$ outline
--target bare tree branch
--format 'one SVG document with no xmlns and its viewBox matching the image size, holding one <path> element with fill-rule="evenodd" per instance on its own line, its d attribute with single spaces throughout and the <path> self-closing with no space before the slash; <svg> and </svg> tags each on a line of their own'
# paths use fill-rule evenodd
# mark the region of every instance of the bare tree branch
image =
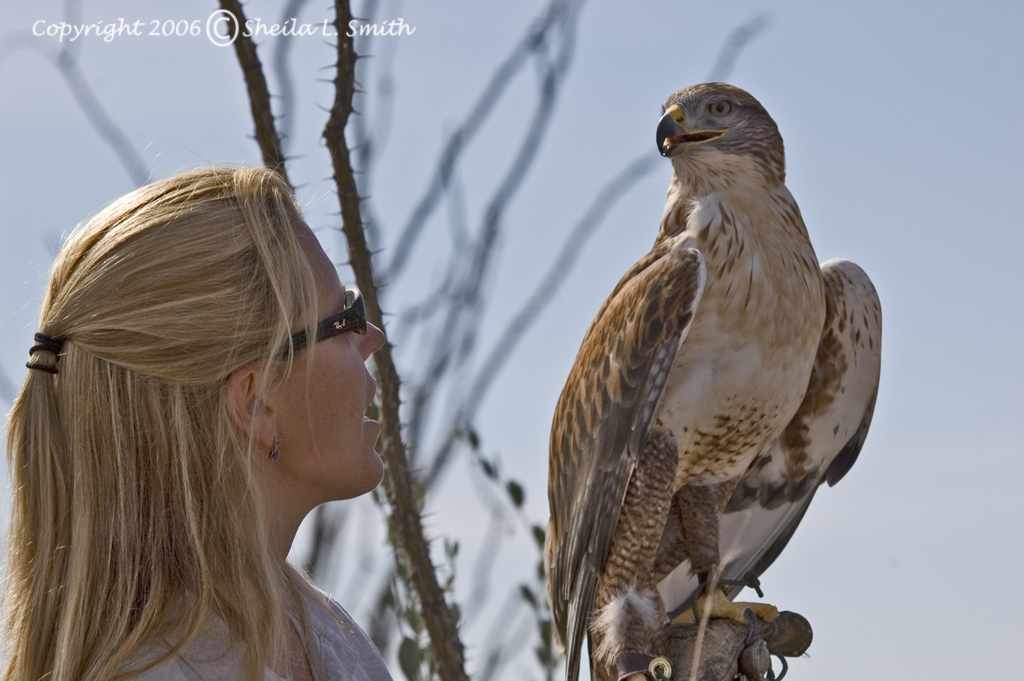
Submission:
<svg viewBox="0 0 1024 681">
<path fill-rule="evenodd" d="M 347 519 L 348 513 L 344 506 L 336 503 L 329 503 L 318 506 L 314 514 L 313 538 L 310 552 L 304 564 L 304 569 L 309 576 L 319 584 L 325 584 L 329 582 L 323 572 L 331 567 L 335 548 L 339 542 L 341 533 Z"/>
<path fill-rule="evenodd" d="M 377 597 L 376 605 L 373 609 L 368 629 L 368 635 L 376 648 L 383 653 L 387 650 L 390 644 L 392 635 L 396 628 L 396 617 L 393 606 L 394 595 L 393 591 L 395 579 L 394 569 L 389 574 Z"/>
<path fill-rule="evenodd" d="M 345 595 L 344 604 L 353 611 L 360 609 L 363 603 L 368 597 L 372 598 L 370 585 L 380 582 L 381 570 L 377 568 L 379 562 L 386 562 L 384 569 L 385 573 L 392 573 L 391 565 L 393 557 L 389 554 L 379 558 L 377 549 L 379 544 L 376 533 L 380 526 L 372 521 L 378 517 L 386 522 L 384 508 L 380 505 L 362 502 L 356 506 L 356 515 L 352 525 L 355 543 L 350 554 L 346 556 L 355 565 L 355 569 L 349 571 L 346 585 L 336 589 Z M 371 518 L 365 516 L 372 513 L 375 517 Z"/>
<path fill-rule="evenodd" d="M 105 110 L 78 66 L 77 55 L 80 43 L 70 41 L 64 44 L 59 52 L 53 53 L 41 49 L 28 31 L 14 31 L 5 36 L 0 48 L 0 66 L 4 63 L 15 50 L 28 49 L 39 52 L 56 67 L 87 121 L 112 150 L 123 168 L 137 188 L 149 182 L 150 171 L 142 160 L 141 155 L 124 132 Z M 77 0 L 64 0 L 64 21 L 73 25 L 81 23 L 81 2 Z"/>
<path fill-rule="evenodd" d="M 140 187 L 148 182 L 150 173 L 141 160 L 141 156 L 127 136 L 114 122 L 97 99 L 77 64 L 77 60 L 68 51 L 61 51 L 57 56 L 56 65 L 71 93 L 90 124 L 116 155 L 121 165 L 129 175 L 136 186 Z"/>
<path fill-rule="evenodd" d="M 445 275 L 440 285 L 426 292 L 420 299 L 406 305 L 398 315 L 400 324 L 404 325 L 402 330 L 404 339 L 406 333 L 411 333 L 414 327 L 431 319 L 442 310 L 441 306 L 434 304 L 436 300 L 443 300 L 450 295 L 450 291 L 456 277 L 453 257 L 443 269 Z M 468 249 L 470 240 L 464 188 L 456 172 L 449 184 L 446 193 L 448 209 L 447 213 L 452 252 L 461 253 Z"/>
<path fill-rule="evenodd" d="M 377 400 L 381 425 L 380 447 L 385 466 L 385 489 L 392 512 L 391 518 L 396 537 L 396 559 L 402 560 L 421 603 L 423 615 L 440 677 L 445 681 L 469 681 L 464 669 L 464 650 L 458 635 L 456 616 L 445 602 L 443 592 L 437 582 L 415 501 L 416 497 L 401 435 L 399 379 L 393 363 L 390 345 L 386 342 L 373 356 L 379 390 Z M 343 228 L 348 244 L 350 264 L 365 299 L 368 317 L 376 326 L 384 327 L 370 255 L 366 245 L 360 211 L 360 202 L 353 174 L 344 132 L 352 107 L 356 56 L 350 36 L 346 35 L 351 15 L 347 0 L 336 3 L 336 31 L 338 35 L 338 61 L 335 100 L 323 133 L 331 154 L 341 208 Z"/>
<path fill-rule="evenodd" d="M 522 184 L 535 159 L 544 135 L 550 123 L 563 77 L 568 68 L 573 50 L 575 26 L 573 21 L 567 19 L 564 23 L 562 47 L 556 61 L 544 71 L 541 88 L 541 97 L 525 138 L 511 167 L 486 208 L 482 232 L 475 257 L 472 261 L 470 275 L 465 286 L 466 303 L 473 316 L 479 317 L 480 286 L 490 263 L 490 259 L 499 235 L 504 212 Z M 463 355 L 471 348 L 479 323 L 470 325 L 462 350 Z"/>
<path fill-rule="evenodd" d="M 22 49 L 33 50 L 41 53 L 48 59 L 54 59 L 50 55 L 46 55 L 43 51 L 37 48 L 38 38 L 33 37 L 30 31 L 26 30 L 16 30 L 5 33 L 0 40 L 0 68 L 4 65 L 11 55 Z"/>
<path fill-rule="evenodd" d="M 480 681 L 486 681 L 493 676 L 499 665 L 505 645 L 504 639 L 512 629 L 509 625 L 520 614 L 524 607 L 520 588 L 518 584 L 509 591 L 502 606 L 497 609 L 491 626 L 485 639 L 490 644 L 483 650 L 481 670 L 479 674 Z"/>
<path fill-rule="evenodd" d="M 546 274 L 510 322 L 482 366 L 467 399 L 469 403 L 479 401 L 509 357 L 521 338 L 548 305 L 572 270 L 587 240 L 594 234 L 614 205 L 640 181 L 657 167 L 661 157 L 655 151 L 636 158 L 599 190 L 598 194 L 582 217 L 573 228 Z"/>
<path fill-rule="evenodd" d="M 731 75 L 739 55 L 748 44 L 761 35 L 768 26 L 769 20 L 767 13 L 759 13 L 749 20 L 731 31 L 720 51 L 715 63 L 706 80 L 710 82 L 717 82 L 724 81 Z"/>
<path fill-rule="evenodd" d="M 612 207 L 641 179 L 652 171 L 660 158 L 656 151 L 642 155 L 631 162 L 600 189 L 588 209 L 570 232 L 557 256 L 540 283 L 508 324 L 478 373 L 472 387 L 453 419 L 446 438 L 431 461 L 431 467 L 425 478 L 425 486 L 431 487 L 443 470 L 452 454 L 458 433 L 473 420 L 485 394 L 521 339 L 551 301 L 573 268 L 586 240 L 595 233 Z"/>
<path fill-rule="evenodd" d="M 281 146 L 281 141 L 275 128 L 265 77 L 256 52 L 256 46 L 243 30 L 239 30 L 234 45 L 239 62 L 242 68 L 248 91 L 248 96 L 255 125 L 255 137 L 260 149 L 265 166 L 279 173 L 287 180 L 285 168 L 285 159 Z M 220 7 L 233 15 L 239 28 L 244 27 L 246 20 L 239 0 L 220 0 Z"/>
<path fill-rule="evenodd" d="M 471 468 L 471 472 L 476 471 L 475 479 L 471 487 L 477 494 L 489 517 L 488 526 L 483 535 L 483 541 L 477 553 L 472 576 L 472 584 L 469 595 L 465 600 L 462 608 L 464 621 L 467 625 L 471 624 L 481 612 L 490 590 L 490 576 L 502 542 L 509 519 L 507 509 L 503 502 L 498 499 L 493 486 L 489 485 L 474 464 Z"/>
<path fill-rule="evenodd" d="M 489 681 L 494 678 L 505 664 L 521 650 L 530 643 L 530 634 L 534 627 L 533 621 L 528 617 L 522 617 L 518 626 L 511 626 L 515 620 L 496 620 L 496 624 L 504 625 L 499 629 L 499 638 L 495 639 L 496 643 L 488 647 L 483 657 L 483 663 L 480 673 L 480 681 Z"/>
<path fill-rule="evenodd" d="M 482 308 L 482 285 L 500 234 L 504 212 L 523 182 L 538 152 L 542 138 L 550 123 L 558 93 L 572 57 L 578 5 L 568 7 L 558 23 L 561 39 L 559 51 L 553 61 L 547 63 L 542 73 L 540 97 L 524 139 L 510 167 L 487 206 L 479 236 L 474 247 L 470 249 L 465 273 L 447 303 L 447 314 L 428 359 L 426 377 L 416 388 L 423 398 L 410 404 L 410 421 L 417 424 L 434 394 L 437 374 L 447 369 L 454 373 L 465 363 L 473 349 L 481 326 Z"/>
<path fill-rule="evenodd" d="M 575 0 L 552 0 L 507 58 L 498 68 L 463 122 L 450 134 L 428 188 L 414 209 L 397 242 L 389 264 L 382 272 L 382 281 L 391 281 L 399 276 L 424 225 L 436 207 L 451 178 L 452 172 L 462 153 L 497 104 L 498 100 L 514 76 L 524 65 L 529 55 L 540 47 L 548 34 Z"/>
</svg>

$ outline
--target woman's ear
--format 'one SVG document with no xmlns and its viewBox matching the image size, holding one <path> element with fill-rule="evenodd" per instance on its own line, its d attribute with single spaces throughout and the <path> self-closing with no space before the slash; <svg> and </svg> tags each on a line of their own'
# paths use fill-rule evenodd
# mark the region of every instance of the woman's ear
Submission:
<svg viewBox="0 0 1024 681">
<path fill-rule="evenodd" d="M 258 394 L 260 372 L 254 367 L 245 367 L 232 374 L 228 379 L 227 390 L 228 408 L 237 427 L 246 435 L 254 438 L 261 448 L 271 448 L 277 433 L 276 413 L 267 395 L 262 396 Z"/>
</svg>

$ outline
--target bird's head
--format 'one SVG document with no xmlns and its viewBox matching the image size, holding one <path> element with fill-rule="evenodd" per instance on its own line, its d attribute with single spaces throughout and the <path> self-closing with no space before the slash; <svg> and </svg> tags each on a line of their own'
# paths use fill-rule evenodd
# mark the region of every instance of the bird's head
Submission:
<svg viewBox="0 0 1024 681">
<path fill-rule="evenodd" d="M 677 176 L 681 179 L 713 181 L 716 176 L 728 181 L 738 174 L 759 173 L 768 187 L 784 182 L 785 168 L 783 140 L 774 121 L 758 101 L 744 90 L 724 83 L 706 83 L 685 88 L 668 97 L 663 106 L 664 113 L 657 127 L 657 142 L 660 153 L 671 159 Z"/>
</svg>

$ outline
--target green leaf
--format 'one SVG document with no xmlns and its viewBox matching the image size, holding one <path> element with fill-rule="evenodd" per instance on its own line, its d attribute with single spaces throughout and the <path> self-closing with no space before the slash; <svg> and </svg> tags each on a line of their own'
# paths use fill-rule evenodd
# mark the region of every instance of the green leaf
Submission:
<svg viewBox="0 0 1024 681">
<path fill-rule="evenodd" d="M 478 450 L 480 446 L 480 439 L 478 435 L 474 429 L 470 428 L 467 431 L 467 435 L 469 443 L 474 450 Z"/>
<path fill-rule="evenodd" d="M 545 645 L 550 646 L 552 641 L 552 622 L 549 620 L 543 620 L 539 622 L 540 628 L 540 632 L 541 638 Z"/>
<path fill-rule="evenodd" d="M 492 480 L 497 478 L 497 471 L 495 467 L 492 463 L 485 459 L 481 457 L 480 459 L 480 463 L 486 476 Z"/>
<path fill-rule="evenodd" d="M 405 637 L 400 645 L 398 655 L 400 666 L 408 681 L 418 681 L 419 675 L 419 650 L 415 641 L 407 637 Z"/>
<path fill-rule="evenodd" d="M 552 647 L 551 628 L 551 620 L 538 620 L 541 643 L 534 649 L 538 659 L 545 668 L 549 668 L 555 662 L 555 652 Z"/>
<path fill-rule="evenodd" d="M 543 550 L 545 542 L 546 533 L 544 528 L 540 525 L 534 525 L 532 528 L 532 532 L 535 540 L 539 548 Z"/>
<path fill-rule="evenodd" d="M 524 499 L 524 491 L 521 485 L 514 481 L 508 481 L 507 487 L 510 497 L 517 508 L 522 506 Z"/>
<path fill-rule="evenodd" d="M 537 604 L 536 598 L 531 589 L 526 585 L 524 584 L 520 586 L 522 598 L 529 603 L 536 608 Z"/>
</svg>

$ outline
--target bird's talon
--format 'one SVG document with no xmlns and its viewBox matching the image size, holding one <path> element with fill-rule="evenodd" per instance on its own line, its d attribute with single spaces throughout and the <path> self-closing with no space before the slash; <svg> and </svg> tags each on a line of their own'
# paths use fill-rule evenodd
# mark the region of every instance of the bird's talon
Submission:
<svg viewBox="0 0 1024 681">
<path fill-rule="evenodd" d="M 700 613 L 710 606 L 710 619 L 731 619 L 741 624 L 749 626 L 750 621 L 746 614 L 747 610 L 751 611 L 755 617 L 769 623 L 779 616 L 779 610 L 774 606 L 762 603 L 735 603 L 729 600 L 724 591 L 718 589 L 709 601 L 709 596 L 702 596 L 696 600 L 692 612 L 685 611 L 673 619 L 673 623 L 696 623 L 700 621 Z"/>
<path fill-rule="evenodd" d="M 743 610 L 743 615 L 747 622 L 747 634 L 744 645 L 748 646 L 752 644 L 755 638 L 757 629 L 757 617 L 751 608 L 748 607 Z"/>
<path fill-rule="evenodd" d="M 770 681 L 782 681 L 788 672 L 788 663 L 785 657 L 781 655 L 775 655 L 780 661 L 782 668 L 780 674 L 776 676 L 773 669 L 769 669 L 768 673 Z"/>
</svg>

